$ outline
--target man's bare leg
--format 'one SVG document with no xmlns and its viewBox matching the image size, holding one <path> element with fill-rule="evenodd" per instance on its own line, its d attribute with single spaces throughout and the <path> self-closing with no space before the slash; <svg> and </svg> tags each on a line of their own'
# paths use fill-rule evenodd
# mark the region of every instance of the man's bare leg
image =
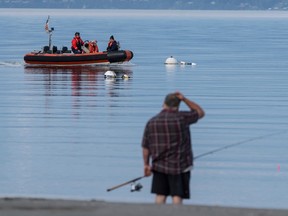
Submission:
<svg viewBox="0 0 288 216">
<path fill-rule="evenodd" d="M 178 196 L 173 196 L 172 199 L 173 204 L 182 204 L 182 198 Z"/>
<path fill-rule="evenodd" d="M 155 203 L 158 204 L 165 204 L 166 202 L 166 198 L 168 198 L 164 195 L 159 195 L 157 194 L 155 199 Z"/>
</svg>

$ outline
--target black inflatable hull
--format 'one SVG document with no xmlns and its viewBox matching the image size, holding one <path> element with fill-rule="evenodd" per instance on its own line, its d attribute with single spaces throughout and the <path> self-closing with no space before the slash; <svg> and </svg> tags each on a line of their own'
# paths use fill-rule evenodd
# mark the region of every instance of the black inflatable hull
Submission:
<svg viewBox="0 0 288 216">
<path fill-rule="evenodd" d="M 54 54 L 46 53 L 42 53 L 32 52 L 25 55 L 24 58 L 25 63 L 31 65 L 46 65 L 44 66 L 51 65 L 81 65 L 98 64 L 121 63 L 129 61 L 133 58 L 133 52 L 128 50 L 121 50 L 119 51 L 106 52 L 90 53 L 78 54 L 68 53 Z"/>
</svg>

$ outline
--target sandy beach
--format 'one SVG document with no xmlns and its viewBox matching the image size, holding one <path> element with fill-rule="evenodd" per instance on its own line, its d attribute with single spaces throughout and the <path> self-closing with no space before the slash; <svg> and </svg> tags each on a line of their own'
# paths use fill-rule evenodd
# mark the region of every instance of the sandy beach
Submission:
<svg viewBox="0 0 288 216">
<path fill-rule="evenodd" d="M 46 216 L 50 215 L 57 216 L 93 216 L 97 215 L 106 216 L 110 215 L 125 216 L 133 216 L 137 215 L 141 216 L 164 215 L 169 216 L 175 215 L 182 216 L 186 215 L 209 216 L 264 216 L 288 216 L 288 210 L 272 209 L 263 209 L 241 208 L 210 206 L 186 205 L 176 206 L 171 204 L 167 205 L 144 204 L 116 203 L 93 200 L 84 201 L 80 200 L 46 199 L 33 198 L 0 198 L 0 216 L 32 216 L 37 215 Z"/>
</svg>

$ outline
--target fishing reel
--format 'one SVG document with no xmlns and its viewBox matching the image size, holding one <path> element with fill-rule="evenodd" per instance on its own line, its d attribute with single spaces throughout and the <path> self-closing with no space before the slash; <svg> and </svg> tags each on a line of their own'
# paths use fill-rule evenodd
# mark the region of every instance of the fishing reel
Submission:
<svg viewBox="0 0 288 216">
<path fill-rule="evenodd" d="M 133 192 L 137 191 L 138 192 L 144 187 L 140 184 L 142 183 L 137 183 L 137 185 L 134 181 L 131 185 L 131 190 L 129 191 Z"/>
</svg>

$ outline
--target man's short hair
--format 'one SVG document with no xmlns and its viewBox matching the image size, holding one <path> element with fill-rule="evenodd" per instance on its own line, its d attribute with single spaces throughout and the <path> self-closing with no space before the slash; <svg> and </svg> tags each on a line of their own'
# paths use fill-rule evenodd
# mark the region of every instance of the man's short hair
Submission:
<svg viewBox="0 0 288 216">
<path fill-rule="evenodd" d="M 179 106 L 179 105 L 181 101 L 176 95 L 175 93 L 171 93 L 166 96 L 164 101 L 165 105 L 171 108 L 174 107 L 174 108 Z"/>
</svg>

